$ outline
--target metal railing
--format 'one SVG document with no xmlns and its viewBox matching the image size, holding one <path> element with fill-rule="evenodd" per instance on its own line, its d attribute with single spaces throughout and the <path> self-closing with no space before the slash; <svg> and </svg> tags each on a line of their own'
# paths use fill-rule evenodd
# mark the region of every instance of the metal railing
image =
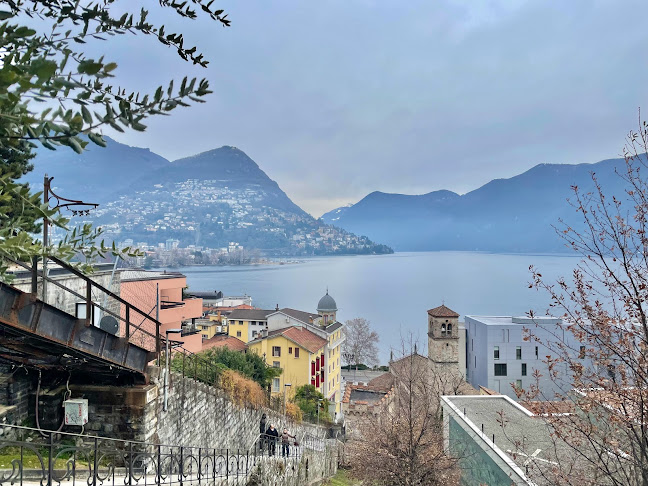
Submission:
<svg viewBox="0 0 648 486">
<path fill-rule="evenodd" d="M 138 332 L 141 339 L 149 339 L 155 343 L 155 353 L 158 358 L 165 338 L 161 333 L 161 322 L 150 315 L 151 311 L 144 311 L 95 281 L 89 276 L 56 257 L 50 256 L 48 260 L 55 263 L 68 272 L 85 283 L 85 294 L 80 293 L 68 287 L 49 275 L 44 275 L 43 271 L 38 269 L 38 260 L 34 260 L 31 265 L 11 259 L 11 262 L 31 273 L 31 294 L 36 295 L 38 291 L 38 280 L 50 283 L 77 298 L 85 304 L 86 314 L 85 319 L 87 328 L 93 325 L 95 312 L 99 310 L 104 314 L 114 317 L 119 322 L 123 322 L 125 338 L 130 341 Z M 120 312 L 116 312 L 98 302 L 93 297 L 93 291 L 111 299 L 114 303 L 120 307 Z M 144 328 L 144 322 L 150 323 L 151 331 Z M 50 267 L 50 272 L 54 271 Z"/>
<path fill-rule="evenodd" d="M 280 442 L 260 441 L 248 450 L 211 448 L 158 444 L 112 439 L 96 436 L 47 431 L 43 438 L 36 429 L 5 425 L 0 427 L 0 456 L 4 459 L 0 465 L 0 486 L 19 484 L 38 484 L 42 486 L 83 483 L 89 486 L 108 485 L 112 486 L 135 485 L 216 484 L 220 481 L 227 484 L 246 484 L 247 478 L 263 463 L 300 461 L 306 449 L 324 450 L 325 446 L 321 439 L 309 438 L 305 444 L 291 445 L 287 450 L 283 450 Z"/>
</svg>

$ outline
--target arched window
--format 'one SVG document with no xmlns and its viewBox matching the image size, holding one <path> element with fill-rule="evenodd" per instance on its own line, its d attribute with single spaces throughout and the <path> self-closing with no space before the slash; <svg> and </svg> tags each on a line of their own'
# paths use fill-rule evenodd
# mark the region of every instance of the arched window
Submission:
<svg viewBox="0 0 648 486">
<path fill-rule="evenodd" d="M 441 326 L 441 335 L 444 336 L 446 335 L 446 326 L 447 325 L 443 324 Z"/>
<path fill-rule="evenodd" d="M 448 335 L 452 335 L 452 325 L 450 322 L 447 326 L 447 333 Z"/>
</svg>

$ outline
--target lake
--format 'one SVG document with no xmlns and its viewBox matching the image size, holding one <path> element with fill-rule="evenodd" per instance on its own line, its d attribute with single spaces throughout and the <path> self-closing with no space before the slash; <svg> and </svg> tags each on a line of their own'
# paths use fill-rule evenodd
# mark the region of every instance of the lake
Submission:
<svg viewBox="0 0 648 486">
<path fill-rule="evenodd" d="M 568 277 L 578 261 L 577 257 L 550 255 L 518 255 L 458 252 L 414 252 L 374 256 L 344 256 L 309 258 L 302 263 L 279 265 L 191 267 L 176 269 L 185 274 L 191 290 L 221 290 L 226 295 L 251 295 L 255 306 L 263 308 L 288 307 L 315 313 L 316 305 L 328 288 L 338 305 L 338 320 L 344 321 L 356 317 L 365 317 L 380 335 L 381 361 L 386 362 L 392 347 L 398 355 L 401 349 L 401 336 L 412 334 L 418 340 L 420 353 L 427 351 L 427 310 L 443 303 L 462 315 L 521 315 L 530 310 L 545 313 L 548 306 L 548 295 L 528 288 L 530 280 L 529 265 L 535 265 L 547 279 L 555 280 L 560 276 Z"/>
</svg>

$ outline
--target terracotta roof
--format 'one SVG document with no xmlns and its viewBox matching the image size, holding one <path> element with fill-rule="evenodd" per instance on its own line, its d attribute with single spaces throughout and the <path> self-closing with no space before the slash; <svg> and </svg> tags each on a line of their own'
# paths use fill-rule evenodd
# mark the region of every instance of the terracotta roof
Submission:
<svg viewBox="0 0 648 486">
<path fill-rule="evenodd" d="M 281 335 L 303 348 L 312 353 L 315 353 L 327 344 L 327 340 L 320 337 L 307 329 L 294 326 L 279 329 L 268 332 L 267 339 Z M 247 344 L 261 342 L 264 338 L 258 338 Z"/>
<path fill-rule="evenodd" d="M 268 315 L 274 312 L 274 310 L 252 309 L 245 309 L 237 308 L 231 312 L 227 319 L 234 320 L 251 320 L 255 321 L 266 320 Z"/>
<path fill-rule="evenodd" d="M 428 310 L 428 314 L 434 317 L 459 317 L 459 314 L 445 306 L 446 305 L 441 305 L 441 306 Z"/>
<path fill-rule="evenodd" d="M 215 348 L 226 347 L 234 351 L 245 351 L 247 348 L 246 344 L 242 341 L 234 337 L 230 336 L 224 336 L 220 335 L 216 336 L 202 342 L 202 350 L 212 349 Z"/>
<path fill-rule="evenodd" d="M 537 415 L 544 415 L 559 414 L 574 413 L 575 409 L 575 404 L 571 401 L 521 401 L 520 404 L 533 413 Z"/>
<path fill-rule="evenodd" d="M 367 383 L 367 387 L 368 387 L 374 390 L 382 390 L 389 391 L 392 387 L 394 383 L 394 376 L 389 372 L 385 372 L 385 373 L 371 380 Z"/>
<path fill-rule="evenodd" d="M 482 395 L 490 395 L 492 396 L 497 395 L 501 395 L 500 393 L 486 387 L 480 385 L 479 388 L 479 394 Z"/>
</svg>

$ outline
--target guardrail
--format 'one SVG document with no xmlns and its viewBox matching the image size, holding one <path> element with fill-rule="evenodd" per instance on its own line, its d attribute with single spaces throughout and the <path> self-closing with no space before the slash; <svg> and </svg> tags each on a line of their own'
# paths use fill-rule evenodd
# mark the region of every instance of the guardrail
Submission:
<svg viewBox="0 0 648 486">
<path fill-rule="evenodd" d="M 107 485 L 114 486 L 133 485 L 218 484 L 218 480 L 228 484 L 246 484 L 246 479 L 262 462 L 300 461 L 305 449 L 304 445 L 292 446 L 286 451 L 281 451 L 281 443 L 273 449 L 267 441 L 264 447 L 254 446 L 248 450 L 234 449 L 221 449 L 148 443 L 113 439 L 96 436 L 47 431 L 42 438 L 36 429 L 6 425 L 0 427 L 0 455 L 4 460 L 0 465 L 0 486 L 18 484 L 37 484 L 41 486 L 68 484 L 74 485 L 78 481 L 90 486 Z"/>
<path fill-rule="evenodd" d="M 123 322 L 125 337 L 129 341 L 136 336 L 142 339 L 149 339 L 155 343 L 155 353 L 157 358 L 162 348 L 164 338 L 161 334 L 161 322 L 150 315 L 151 311 L 144 311 L 98 283 L 89 276 L 56 257 L 50 256 L 48 260 L 57 263 L 60 267 L 85 283 L 85 294 L 80 293 L 64 285 L 48 275 L 44 275 L 43 271 L 38 269 L 38 260 L 34 260 L 31 265 L 14 260 L 9 261 L 31 273 L 31 294 L 37 295 L 39 281 L 45 281 L 61 289 L 85 303 L 85 319 L 87 327 L 93 326 L 95 312 L 99 310 L 105 314 L 113 317 L 119 322 Z M 109 298 L 121 308 L 119 313 L 98 302 L 96 297 L 93 298 L 93 291 L 97 294 L 102 294 L 102 297 Z M 144 322 L 149 322 L 154 330 L 150 331 L 144 328 Z M 120 315 L 123 308 L 124 315 Z M 135 322 L 141 319 L 140 324 Z M 50 272 L 54 271 L 50 267 Z"/>
</svg>

